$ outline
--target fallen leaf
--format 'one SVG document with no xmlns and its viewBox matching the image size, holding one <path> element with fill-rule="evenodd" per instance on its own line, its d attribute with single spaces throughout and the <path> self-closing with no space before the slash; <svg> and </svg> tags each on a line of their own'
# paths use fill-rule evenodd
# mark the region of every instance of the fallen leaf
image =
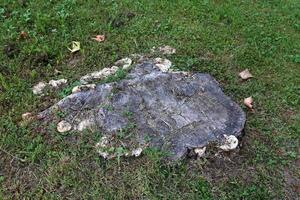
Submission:
<svg viewBox="0 0 300 200">
<path fill-rule="evenodd" d="M 27 39 L 29 36 L 29 34 L 25 31 L 21 31 L 19 38 L 22 39 Z"/>
<path fill-rule="evenodd" d="M 239 73 L 239 76 L 244 80 L 246 80 L 250 78 L 253 78 L 253 76 L 248 69 L 245 69 L 245 70 Z"/>
<path fill-rule="evenodd" d="M 103 42 L 105 39 L 105 35 L 96 35 L 96 37 L 91 39 L 98 41 L 99 42 Z"/>
<path fill-rule="evenodd" d="M 80 42 L 74 41 L 72 41 L 72 48 L 67 48 L 73 53 L 74 53 L 80 50 Z"/>
<path fill-rule="evenodd" d="M 244 106 L 245 104 L 248 108 L 253 109 L 253 98 L 251 97 L 247 97 L 249 98 L 245 98 L 244 101 Z"/>
</svg>

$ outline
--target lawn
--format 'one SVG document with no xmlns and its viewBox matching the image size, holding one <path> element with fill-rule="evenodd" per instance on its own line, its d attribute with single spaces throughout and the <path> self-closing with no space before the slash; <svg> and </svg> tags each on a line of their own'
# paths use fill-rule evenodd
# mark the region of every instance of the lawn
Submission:
<svg viewBox="0 0 300 200">
<path fill-rule="evenodd" d="M 151 0 L 132 1 L 128 0 L 0 0 L 0 40 L 2 49 L 0 55 L 0 199 L 256 199 L 298 199 L 300 192 L 300 33 L 300 0 L 272 1 L 247 1 Z M 240 148 L 234 151 L 200 159 L 187 159 L 171 165 L 165 162 L 160 152 L 149 148 L 141 158 L 104 161 L 99 157 L 94 147 L 102 133 L 81 133 L 61 134 L 55 131 L 44 132 L 37 124 L 22 124 L 21 115 L 26 112 L 39 112 L 61 99 L 65 92 L 50 93 L 42 97 L 32 94 L 32 86 L 41 81 L 63 78 L 68 79 L 69 85 L 76 84 L 76 80 L 84 74 L 107 67 L 117 60 L 133 53 L 149 53 L 151 47 L 169 45 L 177 49 L 176 54 L 169 56 L 175 68 L 188 71 L 210 73 L 219 81 L 224 92 L 240 104 L 247 114 L 247 122 Z M 255 75 L 253 79 L 246 81 L 239 80 L 238 73 L 247 68 Z M 243 104 L 243 98 L 253 96 L 255 111 L 250 113 Z M 72 41 L 80 41 L 81 51 L 73 55 L 68 49 Z M 102 33 L 106 37 L 104 42 L 97 42 L 90 38 Z M 58 75 L 55 70 L 62 71 Z"/>
</svg>

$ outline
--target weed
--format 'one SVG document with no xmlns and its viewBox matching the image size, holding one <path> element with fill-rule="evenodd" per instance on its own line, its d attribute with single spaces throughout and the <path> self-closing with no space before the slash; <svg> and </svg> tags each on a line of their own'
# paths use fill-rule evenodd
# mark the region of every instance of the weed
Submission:
<svg viewBox="0 0 300 200">
<path fill-rule="evenodd" d="M 80 81 L 76 81 L 74 82 L 70 85 L 62 90 L 59 94 L 60 97 L 63 98 L 71 94 L 72 93 L 72 89 L 76 86 L 80 85 Z"/>
</svg>

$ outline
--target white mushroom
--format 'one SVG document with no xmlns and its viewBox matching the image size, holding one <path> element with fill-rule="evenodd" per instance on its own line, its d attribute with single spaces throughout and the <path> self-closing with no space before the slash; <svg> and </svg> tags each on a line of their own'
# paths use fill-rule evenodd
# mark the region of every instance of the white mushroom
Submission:
<svg viewBox="0 0 300 200">
<path fill-rule="evenodd" d="M 60 121 L 57 125 L 57 131 L 61 133 L 69 131 L 72 129 L 72 125 L 68 122 L 63 120 L 64 121 Z"/>
<path fill-rule="evenodd" d="M 82 85 L 76 86 L 72 89 L 72 93 L 76 93 L 81 91 L 91 89 L 95 89 L 96 88 L 96 84 L 85 84 L 87 85 Z"/>
<path fill-rule="evenodd" d="M 109 144 L 109 140 L 108 137 L 105 136 L 104 135 L 96 145 L 97 153 L 98 151 L 99 155 L 105 159 L 108 159 L 110 156 L 108 152 L 103 149 L 107 148 L 108 144 Z"/>
<path fill-rule="evenodd" d="M 81 83 L 86 84 L 91 81 L 95 79 L 102 79 L 106 78 L 111 75 L 115 74 L 119 68 L 117 66 L 113 66 L 110 68 L 103 68 L 102 70 L 93 72 L 84 76 L 81 77 L 80 80 Z"/>
<path fill-rule="evenodd" d="M 167 59 L 161 58 L 155 58 L 154 60 L 155 64 L 155 68 L 156 67 L 159 69 L 163 72 L 167 72 L 170 68 L 172 65 L 171 61 Z"/>
<path fill-rule="evenodd" d="M 176 53 L 176 49 L 170 46 L 166 45 L 167 46 L 159 47 L 159 50 L 162 54 L 167 55 L 175 54 Z"/>
<path fill-rule="evenodd" d="M 47 85 L 48 84 L 44 82 L 40 82 L 34 86 L 32 90 L 34 94 L 42 94 L 42 93 L 44 89 Z"/>
<path fill-rule="evenodd" d="M 25 113 L 23 113 L 22 116 L 22 120 L 26 121 L 30 121 L 34 119 L 35 117 L 33 113 L 27 112 Z"/>
<path fill-rule="evenodd" d="M 126 57 L 127 58 L 122 58 L 124 59 L 119 60 L 116 62 L 115 63 L 116 66 L 121 67 L 126 70 L 127 69 L 131 66 L 132 62 L 132 60 L 130 58 Z"/>
<path fill-rule="evenodd" d="M 57 88 L 61 86 L 62 85 L 67 83 L 67 80 L 65 79 L 60 79 L 58 80 L 51 80 L 49 81 L 49 85 L 55 88 Z"/>
<path fill-rule="evenodd" d="M 133 150 L 132 151 L 132 156 L 139 157 L 141 154 L 143 150 L 142 148 L 138 148 Z"/>
<path fill-rule="evenodd" d="M 225 151 L 229 151 L 234 149 L 237 148 L 238 144 L 238 139 L 233 135 L 228 135 L 230 136 L 224 135 L 224 145 L 223 143 L 220 147 L 219 145 L 219 148 Z"/>
<path fill-rule="evenodd" d="M 105 136 L 104 135 L 96 145 L 96 148 L 100 148 L 107 147 L 107 146 L 109 143 L 108 137 Z"/>
<path fill-rule="evenodd" d="M 94 121 L 90 120 L 91 119 L 88 119 L 81 121 L 78 125 L 76 129 L 79 131 L 82 131 L 88 128 L 93 126 L 95 124 Z"/>
<path fill-rule="evenodd" d="M 194 151 L 197 155 L 197 157 L 203 157 L 205 153 L 206 149 L 206 147 L 201 147 L 203 148 L 195 148 Z"/>
<path fill-rule="evenodd" d="M 239 76 L 244 80 L 246 80 L 253 77 L 253 76 L 248 69 L 245 69 L 245 70 L 239 73 Z"/>
<path fill-rule="evenodd" d="M 109 158 L 109 154 L 106 152 L 99 150 L 98 151 L 99 155 L 105 159 Z"/>
</svg>

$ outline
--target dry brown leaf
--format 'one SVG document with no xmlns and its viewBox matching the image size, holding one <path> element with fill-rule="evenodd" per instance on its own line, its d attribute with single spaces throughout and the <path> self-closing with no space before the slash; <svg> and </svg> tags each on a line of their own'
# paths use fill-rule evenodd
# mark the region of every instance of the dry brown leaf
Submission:
<svg viewBox="0 0 300 200">
<path fill-rule="evenodd" d="M 248 108 L 253 109 L 253 99 L 250 95 L 250 97 L 244 99 L 244 106 L 245 104 Z"/>
<path fill-rule="evenodd" d="M 246 80 L 250 78 L 253 78 L 253 76 L 248 69 L 245 69 L 245 70 L 239 73 L 239 76 L 244 80 Z"/>
<path fill-rule="evenodd" d="M 29 34 L 25 31 L 21 31 L 19 38 L 22 39 L 27 39 L 29 36 Z"/>
<path fill-rule="evenodd" d="M 96 37 L 91 39 L 98 41 L 99 42 L 103 42 L 105 39 L 105 35 L 96 35 Z"/>
</svg>

